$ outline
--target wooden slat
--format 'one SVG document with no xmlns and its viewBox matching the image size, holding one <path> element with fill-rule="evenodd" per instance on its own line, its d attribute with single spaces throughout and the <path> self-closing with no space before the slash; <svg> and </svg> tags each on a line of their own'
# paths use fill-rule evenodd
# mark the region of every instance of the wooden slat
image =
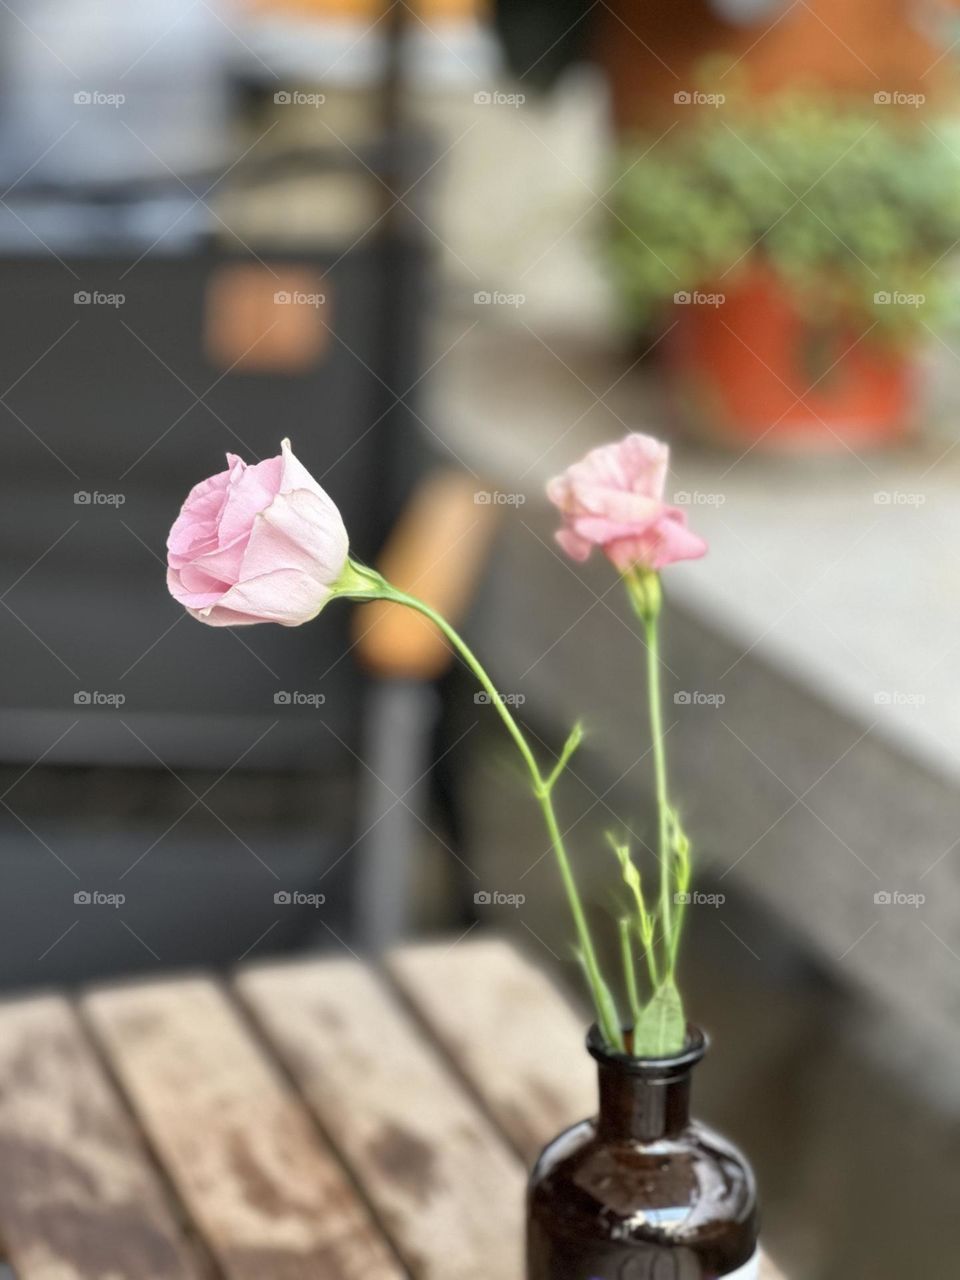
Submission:
<svg viewBox="0 0 960 1280">
<path fill-rule="evenodd" d="M 762 1256 L 760 1267 L 760 1275 L 759 1280 L 784 1280 L 782 1274 L 766 1256 Z"/>
<path fill-rule="evenodd" d="M 220 1265 L 232 1280 L 399 1280 L 400 1270 L 336 1160 L 319 1137 L 308 1114 L 257 1045 L 249 1029 L 215 984 L 199 978 L 100 990 L 86 998 L 84 1008 L 152 1145 Z"/>
<path fill-rule="evenodd" d="M 445 943 L 410 946 L 393 953 L 387 964 L 393 977 L 529 1166 L 546 1143 L 562 1129 L 596 1112 L 596 1066 L 583 1049 L 586 1025 L 549 978 L 506 941 L 495 939 L 469 940 L 452 947 Z"/>
<path fill-rule="evenodd" d="M 369 1197 L 402 1259 L 418 1280 L 522 1280 L 524 1179 L 521 1165 L 401 1007 L 369 969 L 351 960 L 327 960 L 305 964 L 272 966 L 246 971 L 238 980 L 238 990 L 289 1067 L 320 1120 Z"/>
<path fill-rule="evenodd" d="M 107 1078 L 74 1012 L 62 998 L 44 997 L 0 1005 L 0 1238 L 19 1280 L 193 1280 L 199 1275 L 149 1158 L 119 1098 Z"/>
<path fill-rule="evenodd" d="M 580 1050 L 585 1032 L 584 1018 L 576 1013 L 547 976 L 512 945 L 501 939 L 470 940 L 457 945 L 431 944 L 404 947 L 391 955 L 387 965 L 395 981 L 513 1145 L 531 1162 L 546 1143 L 562 1129 L 596 1112 L 595 1064 Z M 761 1265 L 761 1280 L 784 1280 L 766 1258 Z"/>
</svg>

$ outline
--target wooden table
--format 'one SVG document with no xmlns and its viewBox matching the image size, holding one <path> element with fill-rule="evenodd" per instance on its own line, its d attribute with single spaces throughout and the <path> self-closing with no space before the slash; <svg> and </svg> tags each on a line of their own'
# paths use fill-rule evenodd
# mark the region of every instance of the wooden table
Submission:
<svg viewBox="0 0 960 1280">
<path fill-rule="evenodd" d="M 244 968 L 230 984 L 202 975 L 97 988 L 74 1003 L 58 994 L 0 1004 L 0 1239 L 18 1280 L 399 1280 L 521 1280 L 524 1170 L 546 1139 L 594 1108 L 593 1066 L 580 1050 L 582 1020 L 536 968 L 501 941 L 404 948 L 392 956 L 382 976 L 355 959 L 317 959 Z M 779 1280 L 768 1265 L 763 1280 Z"/>
</svg>

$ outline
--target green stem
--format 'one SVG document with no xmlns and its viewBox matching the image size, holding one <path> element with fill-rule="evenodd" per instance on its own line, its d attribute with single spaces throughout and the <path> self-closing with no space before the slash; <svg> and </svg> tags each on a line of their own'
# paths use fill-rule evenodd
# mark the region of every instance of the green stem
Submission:
<svg viewBox="0 0 960 1280">
<path fill-rule="evenodd" d="M 634 1027 L 636 1026 L 640 1018 L 642 1009 L 637 984 L 631 938 L 631 926 L 628 918 L 620 918 L 619 927 L 621 949 L 627 995 Z"/>
<path fill-rule="evenodd" d="M 555 773 L 548 779 L 544 778 L 534 755 L 513 715 L 483 666 L 466 643 L 449 623 L 425 602 L 397 590 L 384 583 L 384 597 L 421 613 L 436 625 L 478 680 L 490 698 L 515 744 L 529 772 L 534 792 L 542 811 L 574 921 L 584 966 L 592 992 L 601 1030 L 609 1043 L 622 1049 L 622 1032 L 610 1007 L 610 999 L 603 980 L 589 928 L 552 800 L 552 787 L 557 778 Z"/>
<path fill-rule="evenodd" d="M 668 831 L 668 805 L 666 761 L 662 717 L 658 621 L 658 613 L 650 612 L 643 616 L 646 638 L 649 705 L 658 813 L 658 849 L 660 861 L 660 896 L 661 926 L 665 941 L 667 977 L 672 977 L 674 971 L 675 947 L 673 943 L 673 879 L 671 873 L 671 855 Z"/>
<path fill-rule="evenodd" d="M 681 827 L 675 810 L 671 812 L 670 831 L 671 856 L 675 859 L 675 874 L 672 878 L 676 890 L 683 895 L 677 905 L 677 909 L 673 924 L 673 933 L 670 943 L 670 968 L 671 974 L 675 973 L 679 947 L 686 911 L 685 898 L 689 890 L 691 874 L 689 840 Z"/>
<path fill-rule="evenodd" d="M 654 922 L 647 909 L 640 873 L 632 860 L 628 846 L 617 842 L 613 836 L 608 834 L 608 839 L 621 867 L 622 877 L 633 897 L 637 916 L 637 927 L 647 964 L 653 989 L 655 992 L 660 985 L 654 939 Z"/>
<path fill-rule="evenodd" d="M 661 984 L 656 949 L 655 932 L 652 919 L 645 913 L 640 923 L 640 932 L 652 987 L 655 992 Z"/>
</svg>

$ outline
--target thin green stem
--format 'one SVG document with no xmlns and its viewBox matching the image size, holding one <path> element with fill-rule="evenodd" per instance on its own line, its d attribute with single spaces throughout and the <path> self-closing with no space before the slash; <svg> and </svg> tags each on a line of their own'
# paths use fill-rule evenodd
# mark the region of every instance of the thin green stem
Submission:
<svg viewBox="0 0 960 1280">
<path fill-rule="evenodd" d="M 604 983 L 584 910 L 552 800 L 552 789 L 557 776 L 555 772 L 545 779 L 534 754 L 511 711 L 483 666 L 463 639 L 443 617 L 423 601 L 399 591 L 385 583 L 385 597 L 421 613 L 436 625 L 484 688 L 520 753 L 532 781 L 534 793 L 540 805 L 573 917 L 584 967 L 591 987 L 601 1029 L 607 1041 L 616 1047 L 622 1047 L 622 1032 L 611 1006 L 609 995 Z"/>
<path fill-rule="evenodd" d="M 670 840 L 674 871 L 673 880 L 675 892 L 679 895 L 671 942 L 671 972 L 675 971 L 680 940 L 685 916 L 691 877 L 690 842 L 680 823 L 676 810 L 670 809 Z"/>
<path fill-rule="evenodd" d="M 660 903 L 661 925 L 666 944 L 667 977 L 673 977 L 675 950 L 673 939 L 673 888 L 671 870 L 672 861 L 668 827 L 668 805 L 666 759 L 664 741 L 661 696 L 658 616 L 654 613 L 643 617 L 646 636 L 649 706 L 658 812 L 658 849 L 660 861 Z"/>
<path fill-rule="evenodd" d="M 608 840 L 620 864 L 622 877 L 633 897 L 636 910 L 638 931 L 649 971 L 652 987 L 654 992 L 660 985 L 654 936 L 654 921 L 647 909 L 640 872 L 634 863 L 630 854 L 629 846 L 620 843 L 608 832 Z"/>
<path fill-rule="evenodd" d="M 438 627 L 479 681 L 498 712 L 520 753 L 537 788 L 542 788 L 544 784 L 538 765 L 532 751 L 508 706 L 494 685 L 491 678 L 466 643 L 449 623 L 442 616 L 423 601 L 392 588 L 388 588 L 388 598 L 413 609 L 425 616 Z"/>
<path fill-rule="evenodd" d="M 640 934 L 646 959 L 652 987 L 655 992 L 661 983 L 656 949 L 654 924 L 652 919 L 645 911 L 640 923 Z"/>
<path fill-rule="evenodd" d="M 661 986 L 661 981 L 655 947 L 652 938 L 649 944 L 645 944 L 644 948 L 652 989 L 654 992 Z"/>
<path fill-rule="evenodd" d="M 620 941 L 625 983 L 634 1027 L 640 1019 L 642 1008 L 638 991 L 631 936 L 631 925 L 628 918 L 620 918 L 619 923 Z"/>
</svg>

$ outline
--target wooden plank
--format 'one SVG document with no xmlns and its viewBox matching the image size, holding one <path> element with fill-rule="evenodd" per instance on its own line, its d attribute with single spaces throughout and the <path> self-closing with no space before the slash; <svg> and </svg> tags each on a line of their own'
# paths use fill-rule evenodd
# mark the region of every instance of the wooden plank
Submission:
<svg viewBox="0 0 960 1280">
<path fill-rule="evenodd" d="M 18 1280 L 182 1280 L 195 1280 L 199 1275 L 143 1144 L 85 1035 L 77 1016 L 64 999 L 51 996 L 0 1004 L 0 1237 Z"/>
<path fill-rule="evenodd" d="M 564 1128 L 596 1112 L 596 1075 L 593 1061 L 581 1049 L 586 1029 L 585 1017 L 575 1012 L 547 975 L 507 941 L 498 938 L 466 941 L 453 947 L 446 943 L 413 945 L 396 950 L 388 959 L 388 971 L 473 1091 L 529 1165 L 544 1145 Z M 761 1280 L 784 1280 L 766 1258 L 761 1265 Z"/>
<path fill-rule="evenodd" d="M 85 1010 L 150 1141 L 216 1259 L 232 1280 L 399 1280 L 401 1272 L 352 1187 L 308 1115 L 216 983 L 198 978 L 127 986 L 97 991 L 84 999 Z"/>
<path fill-rule="evenodd" d="M 761 1259 L 759 1280 L 784 1280 L 783 1275 L 766 1256 L 762 1256 Z"/>
<path fill-rule="evenodd" d="M 583 1049 L 587 1025 L 546 974 L 503 939 L 469 940 L 452 947 L 445 943 L 409 946 L 392 953 L 387 962 L 392 976 L 528 1166 L 535 1160 L 544 1145 L 564 1128 L 596 1112 L 596 1066 Z"/>
<path fill-rule="evenodd" d="M 519 1162 L 386 987 L 361 963 L 348 960 L 326 960 L 304 964 L 261 967 L 243 972 L 236 985 L 369 1198 L 403 1261 L 418 1280 L 521 1280 L 525 1176 Z"/>
</svg>

